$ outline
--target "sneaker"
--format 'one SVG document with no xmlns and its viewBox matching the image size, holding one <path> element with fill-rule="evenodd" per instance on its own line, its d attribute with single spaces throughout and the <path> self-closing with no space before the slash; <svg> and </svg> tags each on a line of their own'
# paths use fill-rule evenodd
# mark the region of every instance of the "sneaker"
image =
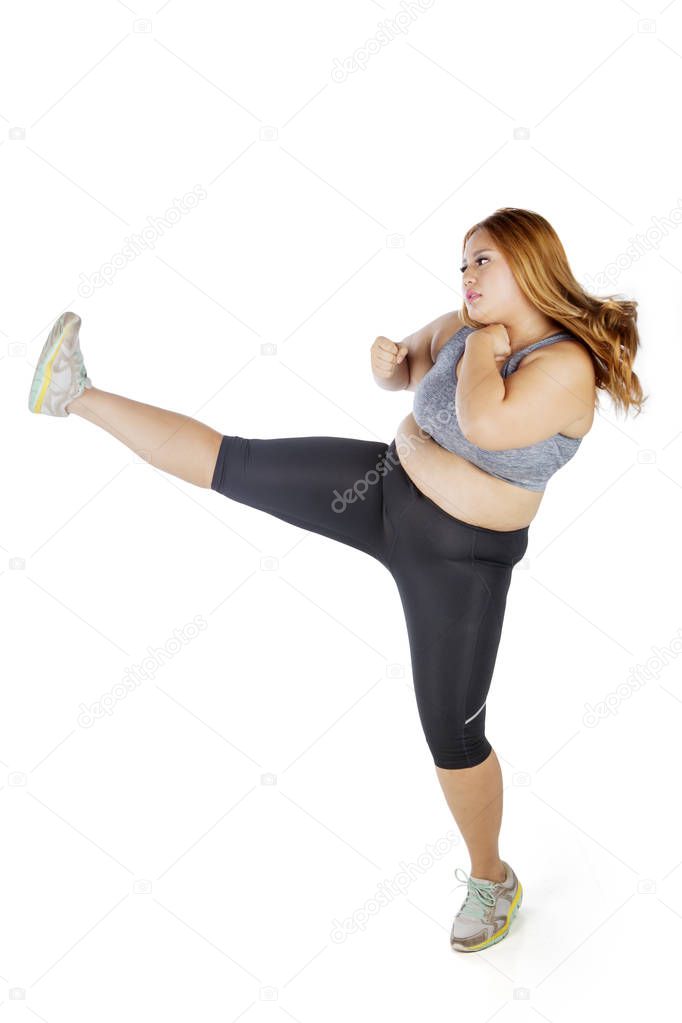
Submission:
<svg viewBox="0 0 682 1023">
<path fill-rule="evenodd" d="M 66 405 L 80 395 L 84 389 L 93 385 L 86 372 L 79 342 L 80 317 L 72 312 L 65 312 L 57 320 L 53 326 L 40 354 L 31 386 L 28 403 L 29 411 L 62 417 L 69 414 Z"/>
<path fill-rule="evenodd" d="M 466 952 L 480 950 L 500 941 L 508 934 L 510 926 L 522 902 L 523 892 L 521 884 L 511 867 L 506 862 L 502 861 L 506 871 L 505 881 L 493 882 L 464 874 L 464 881 L 468 886 L 468 895 L 454 919 L 449 942 L 454 950 Z M 458 871 L 458 867 L 454 875 L 459 878 Z"/>
</svg>

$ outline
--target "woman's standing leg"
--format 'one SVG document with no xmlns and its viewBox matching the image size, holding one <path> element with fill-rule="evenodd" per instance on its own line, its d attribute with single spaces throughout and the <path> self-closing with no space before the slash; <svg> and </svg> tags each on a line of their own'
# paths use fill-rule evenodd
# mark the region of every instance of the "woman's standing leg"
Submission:
<svg viewBox="0 0 682 1023">
<path fill-rule="evenodd" d="M 495 651 L 499 630 L 485 585 L 469 561 L 443 557 L 437 565 L 422 549 L 420 563 L 406 561 L 399 541 L 393 569 L 397 576 L 408 628 L 415 694 L 420 718 L 434 762 L 436 773 L 450 810 L 467 847 L 471 862 L 470 875 L 492 881 L 502 881 L 506 873 L 498 848 L 502 812 L 502 781 L 499 763 L 485 734 L 485 704 L 490 681 L 489 656 Z M 416 533 L 414 520 L 405 531 L 405 542 Z"/>
<path fill-rule="evenodd" d="M 476 877 L 494 881 L 505 880 L 505 869 L 500 858 L 498 844 L 501 825 L 503 801 L 503 789 L 501 769 L 495 751 L 491 750 L 490 755 L 478 766 L 456 770 L 436 767 L 436 772 L 447 802 L 468 849 L 471 862 L 470 873 Z"/>
<path fill-rule="evenodd" d="M 222 437 L 221 433 L 188 416 L 140 402 L 92 387 L 66 405 L 67 413 L 77 415 L 102 428 L 154 466 L 200 487 L 210 488 L 213 473 Z"/>
<path fill-rule="evenodd" d="M 498 761 L 485 734 L 485 704 L 490 678 L 490 658 L 495 649 L 498 636 L 498 621 L 485 583 L 468 557 L 468 539 L 465 534 L 463 550 L 444 550 L 431 531 L 428 540 L 416 519 L 411 519 L 399 537 L 392 567 L 398 586 L 407 623 L 417 707 L 441 788 L 468 850 L 472 876 L 501 882 L 506 873 L 498 848 L 502 808 L 502 780 Z"/>
<path fill-rule="evenodd" d="M 459 521 L 429 500 L 403 473 L 400 481 L 412 492 L 412 509 L 406 517 L 392 555 L 391 569 L 398 587 L 406 619 L 418 711 L 443 793 L 468 849 L 473 877 L 499 882 L 505 879 L 506 871 L 499 852 L 503 788 L 500 764 L 485 734 L 485 707 L 494 669 L 513 566 L 521 559 L 528 543 L 528 528 L 507 532 L 488 530 Z"/>
</svg>

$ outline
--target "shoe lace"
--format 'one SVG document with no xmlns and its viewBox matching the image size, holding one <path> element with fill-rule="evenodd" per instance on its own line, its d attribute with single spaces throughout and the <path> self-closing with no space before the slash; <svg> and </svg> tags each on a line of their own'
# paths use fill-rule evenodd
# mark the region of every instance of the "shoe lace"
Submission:
<svg viewBox="0 0 682 1023">
<path fill-rule="evenodd" d="M 495 904 L 496 899 L 493 890 L 493 882 L 475 879 L 462 870 L 464 877 L 461 883 L 466 883 L 468 888 L 467 895 L 458 912 L 469 918 L 482 921 L 486 910 Z M 462 869 L 458 867 L 455 871 L 455 877 L 459 878 L 458 871 Z"/>
</svg>

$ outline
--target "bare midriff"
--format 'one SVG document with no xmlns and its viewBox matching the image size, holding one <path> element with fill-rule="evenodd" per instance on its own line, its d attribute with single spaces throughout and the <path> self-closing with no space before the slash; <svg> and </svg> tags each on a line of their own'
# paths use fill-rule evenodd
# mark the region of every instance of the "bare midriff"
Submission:
<svg viewBox="0 0 682 1023">
<path fill-rule="evenodd" d="M 538 511 L 544 492 L 531 491 L 492 476 L 457 454 L 442 447 L 417 425 L 413 416 L 410 412 L 400 423 L 395 434 L 396 450 L 402 466 L 417 488 L 449 514 L 470 524 L 498 530 L 507 531 L 528 526 Z"/>
</svg>

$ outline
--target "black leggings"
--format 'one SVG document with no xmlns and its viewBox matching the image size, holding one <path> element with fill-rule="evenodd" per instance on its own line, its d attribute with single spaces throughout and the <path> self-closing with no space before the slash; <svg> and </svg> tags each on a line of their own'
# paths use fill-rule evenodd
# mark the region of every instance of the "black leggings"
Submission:
<svg viewBox="0 0 682 1023">
<path fill-rule="evenodd" d="M 472 525 L 449 514 L 419 490 L 402 467 L 394 444 L 338 437 L 303 437 L 252 439 L 226 435 L 221 443 L 210 488 L 229 498 L 365 552 L 385 566 L 397 584 L 407 626 L 414 688 L 420 719 L 433 760 L 438 767 L 456 769 L 474 766 L 485 760 L 493 749 L 485 736 L 485 704 L 495 664 L 512 570 L 527 550 L 529 526 L 506 532 Z"/>
</svg>

